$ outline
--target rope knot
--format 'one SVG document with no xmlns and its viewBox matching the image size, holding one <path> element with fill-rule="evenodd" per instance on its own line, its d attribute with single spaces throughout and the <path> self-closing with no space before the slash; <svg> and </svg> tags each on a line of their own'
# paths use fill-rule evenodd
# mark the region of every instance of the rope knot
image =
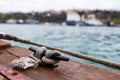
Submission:
<svg viewBox="0 0 120 80">
<path fill-rule="evenodd" d="M 44 64 L 55 64 L 59 62 L 61 60 L 57 59 L 54 59 L 54 56 L 61 56 L 61 52 L 56 50 L 53 50 L 49 52 L 43 57 L 42 56 L 42 60 Z"/>
<path fill-rule="evenodd" d="M 40 47 L 37 51 L 37 49 L 31 47 L 30 49 L 29 47 L 30 50 L 34 52 L 34 53 L 26 57 L 22 57 L 18 59 L 12 61 L 11 64 L 13 68 L 22 69 L 26 69 L 32 67 L 36 68 L 37 67 L 41 64 L 50 66 L 51 67 L 55 67 L 59 66 L 55 63 L 58 63 L 60 60 L 67 61 L 70 59 L 68 58 L 67 58 L 61 55 L 61 52 L 56 50 L 53 50 L 47 53 L 46 51 L 46 47 Z"/>
</svg>

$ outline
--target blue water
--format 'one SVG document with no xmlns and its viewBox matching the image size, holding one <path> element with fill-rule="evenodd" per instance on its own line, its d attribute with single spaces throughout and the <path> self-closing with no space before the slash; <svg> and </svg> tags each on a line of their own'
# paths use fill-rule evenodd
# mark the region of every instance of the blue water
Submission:
<svg viewBox="0 0 120 80">
<path fill-rule="evenodd" d="M 71 27 L 56 25 L 27 25 L 23 24 L 19 25 L 15 24 L 0 24 L 0 32 L 2 32 L 10 34 L 21 37 L 22 38 L 28 39 L 33 41 L 36 42 L 44 44 L 55 47 L 68 50 L 85 54 L 96 57 L 109 60 L 110 61 L 112 61 L 120 63 L 120 28 L 118 27 L 82 27 Z M 21 46 L 27 48 L 28 48 L 33 45 L 29 45 L 23 44 L 17 42 L 17 43 L 12 41 L 12 44 L 17 46 Z M 80 61 L 84 61 L 84 60 L 79 59 L 69 56 L 70 57 L 73 59 Z M 89 62 L 87 62 L 93 64 L 95 63 Z"/>
</svg>

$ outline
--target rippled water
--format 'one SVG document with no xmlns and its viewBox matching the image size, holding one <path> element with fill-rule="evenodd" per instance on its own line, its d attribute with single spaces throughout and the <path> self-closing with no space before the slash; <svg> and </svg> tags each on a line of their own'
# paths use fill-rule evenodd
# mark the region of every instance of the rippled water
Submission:
<svg viewBox="0 0 120 80">
<path fill-rule="evenodd" d="M 46 26 L 44 25 L 22 25 L 4 24 L 0 24 L 0 32 L 2 32 L 12 34 L 18 36 L 22 38 L 29 39 L 36 42 L 45 44 L 59 48 L 66 49 L 71 51 L 78 52 L 89 55 L 94 56 L 100 58 L 106 59 L 112 61 L 119 62 L 120 64 L 120 28 L 118 27 L 83 27 L 70 27 L 55 25 Z M 23 44 L 19 43 L 12 42 L 14 46 L 15 45 L 16 45 L 28 48 L 30 45 Z M 78 60 L 80 59 L 74 58 L 72 58 Z"/>
</svg>

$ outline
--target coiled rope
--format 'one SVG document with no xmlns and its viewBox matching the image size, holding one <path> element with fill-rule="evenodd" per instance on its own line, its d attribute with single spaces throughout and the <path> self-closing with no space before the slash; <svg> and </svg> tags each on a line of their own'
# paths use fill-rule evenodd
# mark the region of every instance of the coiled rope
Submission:
<svg viewBox="0 0 120 80">
<path fill-rule="evenodd" d="M 66 50 L 55 48 L 47 45 L 41 44 L 39 44 L 35 42 L 28 40 L 22 39 L 18 37 L 12 35 L 0 33 L 0 39 L 12 40 L 18 42 L 20 42 L 28 44 L 35 45 L 40 47 L 43 46 L 51 50 L 57 50 L 67 54 L 70 55 L 80 58 L 91 61 L 102 64 L 108 66 L 115 68 L 116 68 L 120 69 L 120 64 L 118 63 L 112 62 L 105 60 L 97 58 L 83 54 L 79 53 L 77 53 Z"/>
</svg>

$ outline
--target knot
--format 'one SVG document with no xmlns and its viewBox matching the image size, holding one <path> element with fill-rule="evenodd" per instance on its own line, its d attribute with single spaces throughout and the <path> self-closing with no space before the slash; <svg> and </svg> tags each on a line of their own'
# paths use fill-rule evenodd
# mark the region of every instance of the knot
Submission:
<svg viewBox="0 0 120 80">
<path fill-rule="evenodd" d="M 56 50 L 53 50 L 51 51 L 46 54 L 46 58 L 51 58 L 53 56 L 61 56 L 61 52 Z"/>
<path fill-rule="evenodd" d="M 26 69 L 32 67 L 36 68 L 37 67 L 42 64 L 45 65 L 52 67 L 54 67 L 54 68 L 58 66 L 57 63 L 62 60 L 63 61 L 68 61 L 69 59 L 69 58 L 62 56 L 61 52 L 56 50 L 53 50 L 47 53 L 46 48 L 47 47 L 40 47 L 38 50 L 32 47 L 28 49 L 30 49 L 30 50 L 34 52 L 34 53 L 26 57 L 22 57 L 18 59 L 12 61 L 11 64 L 13 68 L 20 69 Z"/>
<path fill-rule="evenodd" d="M 46 47 L 41 47 L 37 50 L 34 48 L 28 48 L 34 52 L 34 53 L 26 57 L 22 57 L 18 59 L 12 61 L 11 64 L 13 68 L 20 69 L 26 69 L 32 67 L 37 68 L 35 67 L 39 67 L 37 66 L 42 63 L 41 59 L 46 53 Z"/>
<path fill-rule="evenodd" d="M 34 49 L 34 56 L 39 59 L 43 59 L 41 58 L 46 55 L 46 47 L 41 47 L 37 50 Z M 30 49 L 30 48 L 29 47 L 29 49 Z M 32 49 L 33 49 L 33 48 L 32 47 Z"/>
<path fill-rule="evenodd" d="M 49 52 L 43 57 L 42 58 L 42 62 L 45 64 L 55 64 L 59 62 L 61 60 L 57 59 L 54 59 L 54 56 L 61 56 L 61 52 L 56 50 L 54 50 Z"/>
</svg>

